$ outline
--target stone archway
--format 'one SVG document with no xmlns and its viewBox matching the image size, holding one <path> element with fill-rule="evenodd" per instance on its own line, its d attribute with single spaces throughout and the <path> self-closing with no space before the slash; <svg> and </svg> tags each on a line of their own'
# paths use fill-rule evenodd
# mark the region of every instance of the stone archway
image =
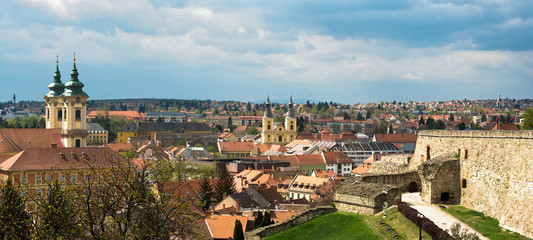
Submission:
<svg viewBox="0 0 533 240">
<path fill-rule="evenodd" d="M 408 187 L 408 191 L 412 193 L 413 192 L 417 192 L 419 191 L 418 184 L 415 182 L 413 181 L 409 183 Z"/>
</svg>

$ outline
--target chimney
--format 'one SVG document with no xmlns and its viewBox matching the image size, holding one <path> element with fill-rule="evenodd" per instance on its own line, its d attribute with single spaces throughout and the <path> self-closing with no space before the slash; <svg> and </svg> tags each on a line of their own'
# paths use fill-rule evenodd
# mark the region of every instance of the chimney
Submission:
<svg viewBox="0 0 533 240">
<path fill-rule="evenodd" d="M 224 210 L 226 207 L 225 206 L 227 205 L 223 203 L 222 205 Z"/>
</svg>

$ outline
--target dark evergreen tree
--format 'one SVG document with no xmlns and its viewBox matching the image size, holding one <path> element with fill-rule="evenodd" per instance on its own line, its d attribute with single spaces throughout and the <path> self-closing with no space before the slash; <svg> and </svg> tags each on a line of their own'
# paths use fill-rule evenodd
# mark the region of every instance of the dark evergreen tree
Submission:
<svg viewBox="0 0 533 240">
<path fill-rule="evenodd" d="M 215 197 L 217 201 L 219 201 L 223 200 L 224 196 L 225 195 L 229 195 L 235 193 L 235 185 L 233 181 L 233 177 L 226 171 L 222 169 L 219 173 L 219 181 L 216 183 L 215 188 Z"/>
<path fill-rule="evenodd" d="M 363 120 L 363 117 L 360 111 L 357 115 L 357 120 L 359 121 Z"/>
<path fill-rule="evenodd" d="M 371 119 L 372 112 L 368 110 L 366 116 L 367 121 L 370 117 Z"/>
<path fill-rule="evenodd" d="M 419 125 L 425 125 L 426 124 L 425 120 L 423 116 L 420 116 Z"/>
<path fill-rule="evenodd" d="M 241 220 L 236 220 L 234 229 L 233 238 L 235 240 L 244 240 L 244 235 L 242 225 L 240 221 Z"/>
<path fill-rule="evenodd" d="M 482 114 L 481 117 L 481 122 L 486 122 L 487 120 L 487 116 L 484 114 Z"/>
<path fill-rule="evenodd" d="M 262 226 L 261 225 L 263 219 L 263 215 L 262 211 L 258 211 L 256 216 L 254 220 L 254 228 L 258 228 Z"/>
<path fill-rule="evenodd" d="M 453 113 L 451 113 L 449 117 L 449 121 L 455 121 Z"/>
<path fill-rule="evenodd" d="M 446 125 L 444 121 L 440 120 L 436 121 L 435 124 L 434 129 L 446 129 Z"/>
<path fill-rule="evenodd" d="M 213 189 L 208 179 L 201 179 L 200 182 L 199 198 L 201 206 L 203 210 L 203 211 L 207 211 L 209 208 L 213 194 Z"/>
<path fill-rule="evenodd" d="M 433 123 L 434 121 L 434 119 L 430 116 L 429 116 L 426 121 L 426 125 L 429 125 Z"/>
<path fill-rule="evenodd" d="M 270 225 L 271 224 L 271 220 L 270 213 L 269 211 L 265 211 L 265 213 L 262 220 L 261 225 L 261 227 Z"/>
<path fill-rule="evenodd" d="M 13 186 L 9 179 L 1 189 L 0 194 L 0 239 L 31 239 L 32 231 L 32 217 L 25 209 L 25 198 L 20 195 L 19 190 Z"/>
</svg>

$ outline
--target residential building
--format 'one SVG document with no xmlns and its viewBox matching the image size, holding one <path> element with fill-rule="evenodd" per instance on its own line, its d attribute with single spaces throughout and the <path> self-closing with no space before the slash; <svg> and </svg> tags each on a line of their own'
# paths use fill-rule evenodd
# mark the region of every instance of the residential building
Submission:
<svg viewBox="0 0 533 240">
<path fill-rule="evenodd" d="M 243 157 L 243 158 L 251 155 L 252 154 L 257 154 L 257 149 L 254 144 L 255 143 L 249 142 L 220 142 L 220 141 L 216 144 L 218 144 L 219 153 L 224 156 L 231 157 Z M 254 150 L 255 149 L 254 153 L 252 150 Z"/>
<path fill-rule="evenodd" d="M 200 141 L 203 139 L 210 140 L 216 143 L 216 135 L 213 134 L 211 130 L 206 124 L 200 123 L 177 123 L 155 122 L 144 122 L 138 123 L 128 123 L 119 130 L 117 134 L 117 142 L 122 143 L 130 142 L 130 138 L 140 138 L 146 140 L 156 140 L 161 142 L 162 146 L 167 146 L 175 144 L 179 140 L 193 141 L 192 138 L 195 141 Z"/>
<path fill-rule="evenodd" d="M 187 122 L 187 116 L 185 113 L 177 112 L 151 112 L 146 114 L 144 117 L 145 121 L 160 122 L 172 123 L 176 123 Z"/>
<path fill-rule="evenodd" d="M 288 195 L 290 199 L 299 199 L 303 198 L 308 201 L 312 201 L 312 195 L 314 195 L 318 189 L 329 181 L 328 178 L 324 178 L 314 177 L 309 176 L 297 175 L 292 181 L 289 186 L 288 191 Z"/>
<path fill-rule="evenodd" d="M 88 114 L 87 115 L 87 119 L 93 119 L 97 117 L 102 118 L 109 118 L 113 119 L 118 118 L 123 118 L 127 120 L 144 120 L 144 117 L 145 113 L 140 113 L 136 111 L 111 111 L 95 110 L 97 111 L 92 111 Z"/>
<path fill-rule="evenodd" d="M 108 131 L 106 130 L 97 123 L 87 123 L 87 132 L 88 130 L 87 143 L 89 145 L 100 145 L 108 143 Z"/>
</svg>

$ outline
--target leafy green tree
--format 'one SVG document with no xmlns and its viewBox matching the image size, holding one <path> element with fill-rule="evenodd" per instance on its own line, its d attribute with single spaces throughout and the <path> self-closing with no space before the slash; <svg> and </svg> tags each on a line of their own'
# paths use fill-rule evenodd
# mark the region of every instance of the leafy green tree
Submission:
<svg viewBox="0 0 533 240">
<path fill-rule="evenodd" d="M 487 120 L 487 116 L 484 114 L 482 114 L 481 117 L 481 122 L 486 122 Z"/>
<path fill-rule="evenodd" d="M 200 204 L 202 208 L 203 211 L 207 211 L 211 202 L 211 200 L 213 196 L 213 189 L 207 178 L 203 178 L 205 179 L 200 180 L 200 188 L 198 196 L 199 196 Z"/>
<path fill-rule="evenodd" d="M 222 170 L 220 171 L 219 172 L 219 181 L 216 183 L 215 188 L 215 198 L 218 202 L 219 201 L 223 200 L 224 196 L 225 195 L 229 195 L 235 193 L 235 185 L 233 181 L 233 177 L 227 171 L 223 170 Z"/>
<path fill-rule="evenodd" d="M 464 122 L 462 122 L 456 126 L 459 130 L 465 130 L 466 128 L 466 126 Z"/>
<path fill-rule="evenodd" d="M 212 152 L 211 153 L 216 151 L 215 147 L 209 145 L 205 147 L 208 152 Z"/>
<path fill-rule="evenodd" d="M 525 109 L 523 116 L 522 114 L 523 121 L 523 125 L 522 129 L 527 130 L 532 130 L 533 128 L 533 110 L 528 108 L 529 109 Z"/>
<path fill-rule="evenodd" d="M 47 197 L 43 199 L 38 200 L 40 207 L 38 213 L 41 220 L 37 225 L 36 232 L 36 239 L 73 239 L 80 238 L 82 234 L 78 215 L 79 211 L 70 188 L 62 189 L 60 184 L 57 181 L 53 183 L 48 183 Z"/>
<path fill-rule="evenodd" d="M 244 240 L 244 235 L 242 225 L 240 221 L 241 220 L 236 220 L 234 229 L 233 238 L 235 240 Z"/>
<path fill-rule="evenodd" d="M 257 135 L 259 133 L 258 129 L 254 126 L 249 127 L 246 131 L 248 133 L 246 134 L 253 135 Z"/>
<path fill-rule="evenodd" d="M 25 198 L 20 195 L 19 190 L 13 186 L 9 179 L 0 190 L 0 239 L 31 239 L 32 231 L 32 217 L 25 209 Z"/>
</svg>

